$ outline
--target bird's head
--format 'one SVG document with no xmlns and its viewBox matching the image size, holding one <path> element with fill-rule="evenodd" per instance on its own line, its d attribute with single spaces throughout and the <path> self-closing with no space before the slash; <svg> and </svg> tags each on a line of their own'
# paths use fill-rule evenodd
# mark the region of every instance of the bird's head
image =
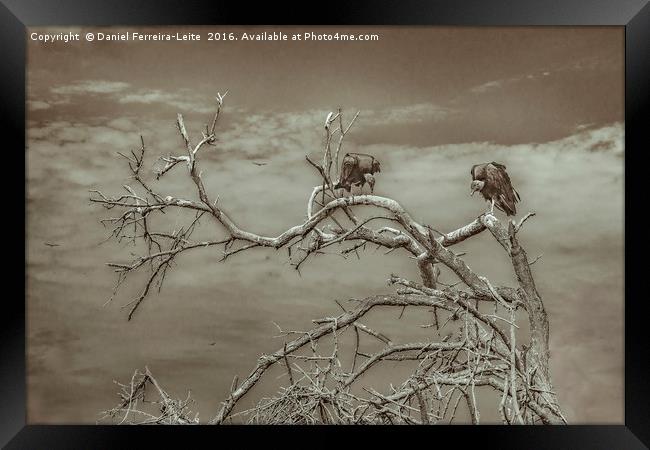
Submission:
<svg viewBox="0 0 650 450">
<path fill-rule="evenodd" d="M 482 190 L 485 184 L 485 182 L 480 180 L 473 180 L 470 187 L 471 187 L 470 196 L 472 196 L 475 192 L 480 191 Z"/>
<path fill-rule="evenodd" d="M 381 172 L 380 165 L 379 161 L 375 160 L 373 160 L 372 165 L 372 174 Z"/>
</svg>

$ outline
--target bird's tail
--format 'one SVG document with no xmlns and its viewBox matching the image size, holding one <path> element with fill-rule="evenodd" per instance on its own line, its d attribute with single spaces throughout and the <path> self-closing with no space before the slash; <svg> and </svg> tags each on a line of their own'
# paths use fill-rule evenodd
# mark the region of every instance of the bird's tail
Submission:
<svg viewBox="0 0 650 450">
<path fill-rule="evenodd" d="M 495 206 L 502 211 L 508 216 L 515 216 L 517 212 L 516 210 L 515 201 L 508 201 L 503 195 L 495 202 Z"/>
</svg>

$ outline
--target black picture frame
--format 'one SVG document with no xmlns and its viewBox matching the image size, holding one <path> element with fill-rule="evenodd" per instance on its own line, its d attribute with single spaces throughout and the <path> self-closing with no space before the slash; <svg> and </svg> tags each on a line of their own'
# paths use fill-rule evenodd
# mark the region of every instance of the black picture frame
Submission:
<svg viewBox="0 0 650 450">
<path fill-rule="evenodd" d="M 186 0 L 182 2 L 147 0 L 105 1 L 74 0 L 0 0 L 0 36 L 3 50 L 0 66 L 0 125 L 3 131 L 4 157 L 16 158 L 4 175 L 21 176 L 16 167 L 26 167 L 22 151 L 25 146 L 25 93 L 26 27 L 50 25 L 166 25 L 233 24 L 412 25 L 505 26 L 570 25 L 575 26 L 608 25 L 625 27 L 625 425 L 518 426 L 514 427 L 491 426 L 413 427 L 344 427 L 343 431 L 365 437 L 383 438 L 387 436 L 426 439 L 436 445 L 442 437 L 457 442 L 499 448 L 581 448 L 625 449 L 648 448 L 650 441 L 649 351 L 646 330 L 648 320 L 645 285 L 641 272 L 645 267 L 640 241 L 644 239 L 642 214 L 644 201 L 642 152 L 649 150 L 646 134 L 650 88 L 650 6 L 647 0 L 479 0 L 445 1 L 408 0 L 404 1 L 368 0 L 334 4 L 271 2 L 254 5 L 216 0 Z M 271 431 L 268 427 L 229 426 L 216 429 L 212 427 L 144 427 L 26 425 L 25 350 L 25 308 L 18 296 L 21 289 L 26 296 L 26 268 L 19 263 L 20 253 L 26 258 L 26 246 L 19 250 L 17 239 L 22 225 L 27 240 L 25 224 L 16 213 L 26 207 L 25 184 L 13 179 L 4 191 L 5 222 L 16 228 L 4 234 L 15 244 L 14 255 L 5 254 L 5 267 L 18 273 L 6 273 L 1 332 L 2 366 L 0 383 L 2 407 L 0 442 L 8 448 L 93 448 L 134 447 L 138 441 L 151 445 L 156 441 L 185 445 L 203 435 L 216 445 L 220 443 L 205 433 L 226 433 L 242 439 Z M 340 439 L 341 427 L 283 427 L 272 430 L 276 440 L 280 431 L 287 440 L 297 433 L 308 439 L 316 430 Z M 17 286 L 16 295 L 9 294 L 9 286 Z M 607 333 L 607 323 L 602 323 L 603 333 Z"/>
</svg>

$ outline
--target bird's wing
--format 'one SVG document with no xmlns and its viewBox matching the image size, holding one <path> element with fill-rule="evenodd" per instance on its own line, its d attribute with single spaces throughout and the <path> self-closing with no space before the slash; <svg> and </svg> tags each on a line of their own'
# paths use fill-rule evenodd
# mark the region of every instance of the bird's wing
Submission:
<svg viewBox="0 0 650 450">
<path fill-rule="evenodd" d="M 343 159 L 341 167 L 340 184 L 347 184 L 348 181 L 357 163 L 356 158 L 352 156 L 346 155 Z"/>
<path fill-rule="evenodd" d="M 515 205 L 520 199 L 519 195 L 513 187 L 504 165 L 493 162 L 486 166 L 486 177 L 492 188 L 496 190 L 498 194 L 495 205 L 505 212 L 510 215 L 516 214 L 516 209 Z"/>
<path fill-rule="evenodd" d="M 479 164 L 472 166 L 470 173 L 472 177 L 473 180 L 481 179 L 484 178 L 485 174 L 485 170 L 486 164 Z"/>
</svg>

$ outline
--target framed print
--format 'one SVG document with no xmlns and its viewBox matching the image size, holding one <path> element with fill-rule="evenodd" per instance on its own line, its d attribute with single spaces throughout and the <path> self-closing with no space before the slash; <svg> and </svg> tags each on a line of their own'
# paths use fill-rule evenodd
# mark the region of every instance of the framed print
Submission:
<svg viewBox="0 0 650 450">
<path fill-rule="evenodd" d="M 498 441 L 497 448 L 648 448 L 646 314 L 641 288 L 640 218 L 633 218 L 642 202 L 644 132 L 647 113 L 650 8 L 645 1 L 545 2 L 360 2 L 323 6 L 320 15 L 307 15 L 305 7 L 237 7 L 225 2 L 61 2 L 2 2 L 4 134 L 11 139 L 5 173 L 26 175 L 6 192 L 8 223 L 25 228 L 24 271 L 9 280 L 23 279 L 24 303 L 9 294 L 3 338 L 3 442 L 9 448 L 109 448 L 158 439 L 182 443 L 206 433 L 233 433 L 241 439 L 279 429 L 288 435 L 349 431 L 363 436 L 404 433 L 404 437 L 466 439 L 471 446 Z M 24 223 L 13 219 L 19 199 L 14 186 L 24 186 Z"/>
</svg>

